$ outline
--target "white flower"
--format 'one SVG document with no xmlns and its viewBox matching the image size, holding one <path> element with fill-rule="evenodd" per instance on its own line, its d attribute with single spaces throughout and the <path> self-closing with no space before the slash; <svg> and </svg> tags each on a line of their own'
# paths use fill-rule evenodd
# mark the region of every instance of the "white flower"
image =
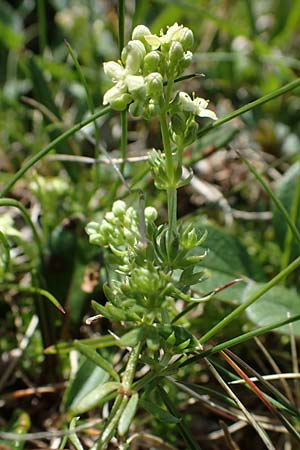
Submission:
<svg viewBox="0 0 300 450">
<path fill-rule="evenodd" d="M 118 83 L 106 92 L 103 98 L 103 105 L 105 105 L 110 104 L 112 108 L 121 111 L 125 109 L 128 104 L 132 101 L 132 97 L 131 96 L 127 91 L 127 87 L 124 82 L 120 81 Z"/>
<path fill-rule="evenodd" d="M 122 65 L 117 62 L 113 61 L 108 61 L 110 62 L 106 62 L 103 64 L 104 72 L 113 82 L 117 82 L 121 80 L 125 77 L 126 73 L 125 69 Z"/>
<path fill-rule="evenodd" d="M 200 117 L 205 117 L 210 118 L 217 121 L 217 117 L 215 113 L 211 110 L 207 109 L 208 103 L 208 101 L 201 98 L 197 97 L 193 100 L 188 94 L 184 92 L 180 92 L 178 96 L 180 104 L 183 110 L 183 111 L 190 112 Z"/>
</svg>

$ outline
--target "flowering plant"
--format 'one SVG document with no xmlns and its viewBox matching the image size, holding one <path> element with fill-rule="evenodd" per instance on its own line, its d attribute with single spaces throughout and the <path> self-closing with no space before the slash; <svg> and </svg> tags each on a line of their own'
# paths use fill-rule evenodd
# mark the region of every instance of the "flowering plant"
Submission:
<svg viewBox="0 0 300 450">
<path fill-rule="evenodd" d="M 196 303 L 209 300 L 212 294 L 198 299 L 193 297 L 191 286 L 200 282 L 204 272 L 197 266 L 206 255 L 193 251 L 202 244 L 207 235 L 192 226 L 177 226 L 177 189 L 191 181 L 192 172 L 186 179 L 182 178 L 183 171 L 182 160 L 184 148 L 196 140 L 199 126 L 196 118 L 202 116 L 216 121 L 217 117 L 213 110 L 207 109 L 208 101 L 176 90 L 174 84 L 191 62 L 194 39 L 191 30 L 176 23 L 164 32 L 154 36 L 146 26 L 140 25 L 132 31 L 132 38 L 122 50 L 120 60 L 104 62 L 104 72 L 114 85 L 104 94 L 103 103 L 118 111 L 128 110 L 134 116 L 147 119 L 158 117 L 160 121 L 163 150 L 153 150 L 149 156 L 150 167 L 156 188 L 166 190 L 168 205 L 168 224 L 156 226 L 155 222 L 158 216 L 157 211 L 151 206 L 139 211 L 120 200 L 116 201 L 100 223 L 93 221 L 86 228 L 91 243 L 107 249 L 110 255 L 109 264 L 112 274 L 108 283 L 104 284 L 103 289 L 107 299 L 105 305 L 93 301 L 93 307 L 98 314 L 112 321 L 121 323 L 127 332 L 121 337 L 121 341 L 133 347 L 123 378 L 129 373 L 132 380 L 143 349 L 143 357 L 151 367 L 158 371 L 163 369 L 173 355 L 182 356 L 202 350 L 199 342 L 185 327 L 184 311 L 178 312 L 177 301 Z M 118 421 L 113 407 L 106 427 L 112 432 L 103 433 L 98 443 L 97 450 L 103 447 L 115 431 Z M 119 393 L 115 401 L 124 401 L 124 415 L 130 402 L 137 406 L 139 396 L 130 385 L 125 388 L 126 402 Z M 73 409 L 73 415 L 84 412 L 87 408 L 86 404 Z M 107 388 L 118 390 L 114 382 L 107 382 Z M 163 353 L 161 359 L 156 352 L 160 349 Z"/>
</svg>

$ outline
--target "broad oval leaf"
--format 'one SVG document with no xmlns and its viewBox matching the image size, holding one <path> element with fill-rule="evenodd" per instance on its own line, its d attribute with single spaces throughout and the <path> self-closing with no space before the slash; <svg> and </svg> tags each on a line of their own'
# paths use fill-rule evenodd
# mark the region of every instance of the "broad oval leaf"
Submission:
<svg viewBox="0 0 300 450">
<path fill-rule="evenodd" d="M 70 409 L 67 415 L 73 417 L 73 416 L 80 415 L 99 405 L 104 400 L 107 395 L 121 387 L 121 384 L 118 382 L 106 382 L 89 392 L 76 403 L 76 402 L 72 404 Z"/>
<path fill-rule="evenodd" d="M 300 162 L 298 161 L 289 168 L 283 176 L 275 189 L 275 193 L 287 211 L 291 214 L 292 207 L 297 190 L 300 186 L 297 186 L 300 181 Z M 277 241 L 282 249 L 284 249 L 284 247 L 287 229 L 287 225 L 282 216 L 276 207 L 274 205 L 273 210 L 273 222 Z M 299 254 L 299 249 L 298 245 L 294 239 L 291 248 L 292 250 L 291 255 L 291 259 L 297 256 L 297 251 Z M 296 205 L 297 212 L 296 221 L 296 225 L 299 230 L 300 226 L 300 204 Z"/>
<path fill-rule="evenodd" d="M 275 286 L 249 307 L 246 311 L 248 318 L 257 325 L 262 326 L 268 325 L 277 321 L 287 319 L 288 315 L 293 316 L 300 313 L 300 297 L 295 290 L 289 289 L 283 286 Z M 260 284 L 253 285 L 249 285 L 245 290 L 244 297 L 245 300 L 260 289 L 264 285 Z M 300 321 L 295 321 L 292 326 L 293 334 L 300 337 Z M 286 325 L 273 331 L 285 334 L 290 334 L 290 329 L 289 325 Z"/>
<path fill-rule="evenodd" d="M 70 383 L 65 393 L 64 398 L 64 406 L 66 410 L 79 403 L 88 393 L 107 381 L 109 377 L 109 374 L 89 360 L 85 360 L 80 367 L 76 374 L 74 378 Z"/>
</svg>

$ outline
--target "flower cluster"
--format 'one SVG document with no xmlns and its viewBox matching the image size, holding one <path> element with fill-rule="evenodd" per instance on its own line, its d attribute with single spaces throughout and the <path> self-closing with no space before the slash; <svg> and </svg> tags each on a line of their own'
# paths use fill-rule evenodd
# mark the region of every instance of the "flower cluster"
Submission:
<svg viewBox="0 0 300 450">
<path fill-rule="evenodd" d="M 91 243 L 105 247 L 110 247 L 113 252 L 119 256 L 126 255 L 128 248 L 138 245 L 141 239 L 139 227 L 139 221 L 137 211 L 132 207 L 127 207 L 126 203 L 120 200 L 116 200 L 112 206 L 112 210 L 106 213 L 101 223 L 95 222 L 91 222 L 87 225 L 86 230 Z M 157 211 L 152 207 L 147 207 L 144 211 L 146 223 L 155 221 L 157 217 Z"/>
<path fill-rule="evenodd" d="M 161 105 L 164 100 L 164 88 L 165 80 L 172 83 L 175 79 L 181 75 L 190 64 L 192 59 L 192 49 L 194 41 L 192 30 L 176 23 L 168 28 L 165 35 L 162 30 L 159 36 L 152 34 L 146 26 L 140 25 L 133 30 L 132 38 L 124 48 L 121 55 L 121 60 L 117 62 L 111 61 L 104 63 L 104 72 L 111 80 L 114 86 L 105 93 L 103 101 L 104 105 L 110 104 L 113 109 L 120 111 L 126 109 L 129 104 L 129 112 L 134 116 L 142 116 L 147 119 L 159 114 Z M 179 97 L 184 111 L 188 111 L 195 115 L 217 119 L 213 111 L 205 111 L 208 103 L 202 98 L 191 100 L 187 94 L 180 92 Z"/>
</svg>

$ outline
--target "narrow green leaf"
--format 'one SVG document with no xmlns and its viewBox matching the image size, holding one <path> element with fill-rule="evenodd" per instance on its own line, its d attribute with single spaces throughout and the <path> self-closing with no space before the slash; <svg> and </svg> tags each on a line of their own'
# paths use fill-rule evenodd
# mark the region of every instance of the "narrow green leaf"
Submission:
<svg viewBox="0 0 300 450">
<path fill-rule="evenodd" d="M 107 382 L 87 393 L 88 394 L 77 403 L 72 404 L 67 416 L 75 416 L 80 415 L 99 405 L 105 398 L 109 394 L 114 391 L 115 391 L 121 387 L 121 384 L 117 382 Z"/>
<path fill-rule="evenodd" d="M 134 393 L 128 402 L 120 418 L 118 425 L 118 432 L 120 436 L 124 436 L 127 432 L 133 419 L 135 415 L 138 404 L 139 399 L 139 395 L 138 393 Z"/>
<path fill-rule="evenodd" d="M 0 279 L 6 274 L 9 268 L 10 262 L 10 249 L 9 244 L 4 233 L 0 230 L 0 240 L 1 244 L 0 257 L 1 262 L 0 265 Z"/>
<path fill-rule="evenodd" d="M 58 301 L 51 293 L 44 289 L 36 287 L 31 287 L 21 286 L 16 284 L 8 283 L 7 285 L 6 283 L 6 288 L 13 288 L 20 292 L 31 293 L 33 294 L 42 296 L 48 299 L 61 313 L 65 314 L 65 311 L 61 304 Z"/>
<path fill-rule="evenodd" d="M 158 420 L 164 423 L 164 422 L 169 423 L 179 423 L 181 419 L 177 417 L 165 410 L 160 407 L 155 403 L 148 399 L 143 398 L 142 397 L 140 402 L 142 407 L 151 414 Z"/>
<path fill-rule="evenodd" d="M 119 375 L 118 374 L 114 369 L 110 363 L 100 355 L 97 352 L 97 351 L 91 348 L 87 345 L 83 344 L 79 341 L 74 341 L 74 345 L 76 349 L 77 349 L 87 358 L 103 369 L 105 371 L 116 381 L 120 381 Z"/>
<path fill-rule="evenodd" d="M 195 441 L 190 431 L 186 426 L 183 420 L 181 422 L 181 416 L 176 407 L 169 396 L 161 385 L 158 385 L 158 390 L 160 395 L 168 409 L 171 414 L 180 419 L 180 421 L 177 426 L 187 445 L 190 450 L 201 450 L 199 446 Z"/>
<path fill-rule="evenodd" d="M 84 450 L 82 445 L 76 433 L 74 431 L 74 433 L 69 435 L 69 439 L 72 444 L 75 448 L 75 450 Z M 75 417 L 71 420 L 69 428 L 71 432 L 76 426 L 76 422 L 77 422 L 79 418 L 77 417 Z"/>
<path fill-rule="evenodd" d="M 106 335 L 98 338 L 84 339 L 80 341 L 85 344 L 92 348 L 104 348 L 114 346 L 118 346 L 118 340 L 114 337 L 110 335 Z M 50 346 L 44 350 L 45 354 L 53 354 L 60 353 L 69 352 L 75 348 L 73 342 L 61 342 L 57 344 Z"/>
</svg>

